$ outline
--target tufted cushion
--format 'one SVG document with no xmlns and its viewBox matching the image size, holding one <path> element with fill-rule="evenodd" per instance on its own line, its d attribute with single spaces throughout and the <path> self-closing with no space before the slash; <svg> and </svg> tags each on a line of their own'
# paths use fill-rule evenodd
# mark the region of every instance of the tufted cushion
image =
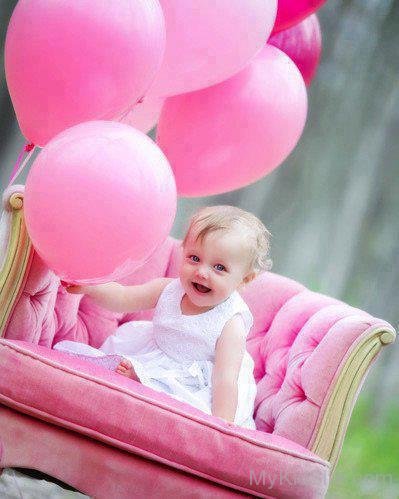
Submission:
<svg viewBox="0 0 399 499">
<path fill-rule="evenodd" d="M 266 273 L 259 277 L 249 285 L 243 294 L 245 299 L 256 318 L 255 324 L 249 336 L 247 347 L 255 361 L 255 376 L 257 383 L 257 395 L 255 403 L 255 421 L 258 430 L 283 436 L 309 448 L 320 424 L 329 395 L 343 364 L 356 344 L 369 335 L 372 330 L 382 328 L 393 329 L 388 323 L 335 299 L 310 291 L 294 281 L 272 273 Z"/>
<path fill-rule="evenodd" d="M 56 342 L 67 339 L 88 343 L 94 346 L 99 346 L 116 328 L 120 323 L 135 317 L 149 318 L 153 315 L 151 311 L 133 314 L 118 314 L 99 307 L 86 296 L 68 294 L 55 274 L 48 269 L 35 252 L 22 294 L 14 309 L 4 336 L 10 339 L 19 339 L 50 347 Z M 120 282 L 124 284 L 135 284 L 144 282 L 168 274 L 169 260 L 178 247 L 176 241 L 169 238 L 156 250 L 144 267 L 140 269 Z"/>
<path fill-rule="evenodd" d="M 210 416 L 188 405 L 134 381 L 62 353 L 19 341 L 0 340 L 0 402 L 15 409 L 57 425 L 85 434 L 123 450 L 137 454 L 244 492 L 283 497 L 302 497 L 323 498 L 327 488 L 329 475 L 329 464 L 301 446 L 282 437 L 231 425 L 218 418 Z"/>
<path fill-rule="evenodd" d="M 382 327 L 391 327 L 386 322 L 373 318 L 368 314 L 331 298 L 310 291 L 279 276 L 269 274 L 263 277 L 263 290 L 274 289 L 279 285 L 285 290 L 285 300 L 280 301 L 277 311 L 264 332 L 252 331 L 248 343 L 248 349 L 255 359 L 257 386 L 257 395 L 255 405 L 256 424 L 258 429 L 281 435 L 294 440 L 307 448 L 314 434 L 336 376 L 353 347 L 373 330 Z M 251 307 L 249 295 L 247 301 Z"/>
</svg>

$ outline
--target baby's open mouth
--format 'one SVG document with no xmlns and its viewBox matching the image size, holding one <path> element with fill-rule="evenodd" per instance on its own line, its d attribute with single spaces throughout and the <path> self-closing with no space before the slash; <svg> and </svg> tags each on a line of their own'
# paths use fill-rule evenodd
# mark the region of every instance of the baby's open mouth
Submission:
<svg viewBox="0 0 399 499">
<path fill-rule="evenodd" d="M 195 288 L 198 291 L 202 293 L 206 293 L 211 291 L 211 289 L 198 283 L 194 282 L 192 282 L 192 284 Z"/>
</svg>

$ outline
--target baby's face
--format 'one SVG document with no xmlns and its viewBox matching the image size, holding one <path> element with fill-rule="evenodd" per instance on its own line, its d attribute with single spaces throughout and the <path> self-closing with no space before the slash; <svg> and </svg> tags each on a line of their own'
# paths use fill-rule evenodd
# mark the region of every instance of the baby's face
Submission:
<svg viewBox="0 0 399 499">
<path fill-rule="evenodd" d="M 243 244 L 242 237 L 239 233 L 233 231 L 227 232 L 216 231 L 209 233 L 202 240 L 196 240 L 190 234 L 183 249 L 183 259 L 180 271 L 180 278 L 184 289 L 192 303 L 199 307 L 213 307 L 224 301 L 241 285 L 245 283 L 245 277 L 248 276 L 249 256 L 247 247 Z"/>
</svg>

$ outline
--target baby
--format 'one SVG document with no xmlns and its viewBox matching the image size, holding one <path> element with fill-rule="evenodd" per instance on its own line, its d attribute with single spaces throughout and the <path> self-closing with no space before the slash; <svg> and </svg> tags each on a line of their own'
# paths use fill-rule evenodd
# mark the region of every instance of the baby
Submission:
<svg viewBox="0 0 399 499">
<path fill-rule="evenodd" d="M 63 341 L 55 345 L 54 349 L 97 357 L 117 353 L 123 357 L 115 369 L 118 373 L 191 404 L 207 413 L 244 427 L 255 428 L 253 415 L 256 386 L 253 374 L 254 363 L 246 348 L 246 339 L 253 322 L 252 314 L 238 292 L 261 272 L 268 269 L 269 233 L 260 220 L 250 213 L 235 207 L 223 205 L 203 208 L 192 217 L 189 228 L 182 244 L 183 253 L 178 278 L 158 278 L 142 285 L 124 286 L 114 283 L 92 286 L 68 286 L 67 292 L 88 295 L 100 306 L 118 312 L 129 312 L 155 308 L 153 321 L 135 321 L 124 323 L 97 349 L 81 343 Z"/>
</svg>

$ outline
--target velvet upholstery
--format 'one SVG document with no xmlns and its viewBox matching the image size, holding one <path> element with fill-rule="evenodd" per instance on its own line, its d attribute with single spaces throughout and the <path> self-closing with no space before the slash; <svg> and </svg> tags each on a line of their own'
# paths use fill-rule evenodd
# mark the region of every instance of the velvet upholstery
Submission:
<svg viewBox="0 0 399 499">
<path fill-rule="evenodd" d="M 247 348 L 256 363 L 254 373 L 258 388 L 254 415 L 257 430 L 239 428 L 135 382 L 50 349 L 55 342 L 65 339 L 85 342 L 96 347 L 120 324 L 130 320 L 152 318 L 152 310 L 128 314 L 113 313 L 100 308 L 86 296 L 70 295 L 33 250 L 21 289 L 14 301 L 0 345 L 0 364 L 3 374 L 0 384 L 1 415 L 13 413 L 12 420 L 19 420 L 18 412 L 28 415 L 24 420 L 29 427 L 37 425 L 53 439 L 63 441 L 65 430 L 77 432 L 81 455 L 87 455 L 93 444 L 86 437 L 98 441 L 99 453 L 105 444 L 111 459 L 127 459 L 126 452 L 131 454 L 137 464 L 142 457 L 165 467 L 165 478 L 170 473 L 170 480 L 186 480 L 187 472 L 198 489 L 198 497 L 204 497 L 212 489 L 214 493 L 251 494 L 261 497 L 323 497 L 327 489 L 330 472 L 330 461 L 336 462 L 353 405 L 369 367 L 382 345 L 393 340 L 395 332 L 388 323 L 337 300 L 311 291 L 295 281 L 270 272 L 262 274 L 245 288 L 242 294 L 254 317 L 254 325 L 248 337 Z M 176 277 L 181 256 L 180 242 L 170 237 L 151 257 L 143 268 L 123 280 L 122 284 L 136 284 L 161 276 Z M 109 478 L 102 486 L 92 484 L 93 468 L 87 471 L 87 482 L 76 476 L 68 482 L 91 495 L 105 497 L 114 475 L 106 468 Z M 355 394 L 347 387 L 343 404 L 347 417 L 331 426 L 334 404 L 342 411 L 336 400 L 336 388 L 345 385 L 355 386 Z M 65 464 L 67 450 L 60 452 L 59 468 L 50 465 L 53 474 L 64 481 L 62 467 L 74 470 L 74 463 Z M 147 476 L 143 476 L 141 485 L 124 483 L 121 490 L 144 490 L 156 494 Z M 370 343 L 367 361 L 361 370 L 353 361 L 359 356 L 359 348 Z M 4 451 L 0 466 L 17 465 L 20 458 L 7 459 Z M 202 488 L 200 477 L 214 483 L 214 489 Z M 272 488 L 265 475 L 259 479 L 265 469 L 275 481 Z M 0 430 L 0 440 L 5 442 L 11 437 Z M 47 430 L 35 422 L 35 418 L 47 422 Z M 328 447 L 324 442 L 329 439 L 335 442 Z M 44 456 L 41 468 L 48 468 Z M 167 491 L 166 478 L 162 486 Z M 291 477 L 284 481 L 285 472 Z M 254 475 L 250 485 L 251 470 Z"/>
</svg>

